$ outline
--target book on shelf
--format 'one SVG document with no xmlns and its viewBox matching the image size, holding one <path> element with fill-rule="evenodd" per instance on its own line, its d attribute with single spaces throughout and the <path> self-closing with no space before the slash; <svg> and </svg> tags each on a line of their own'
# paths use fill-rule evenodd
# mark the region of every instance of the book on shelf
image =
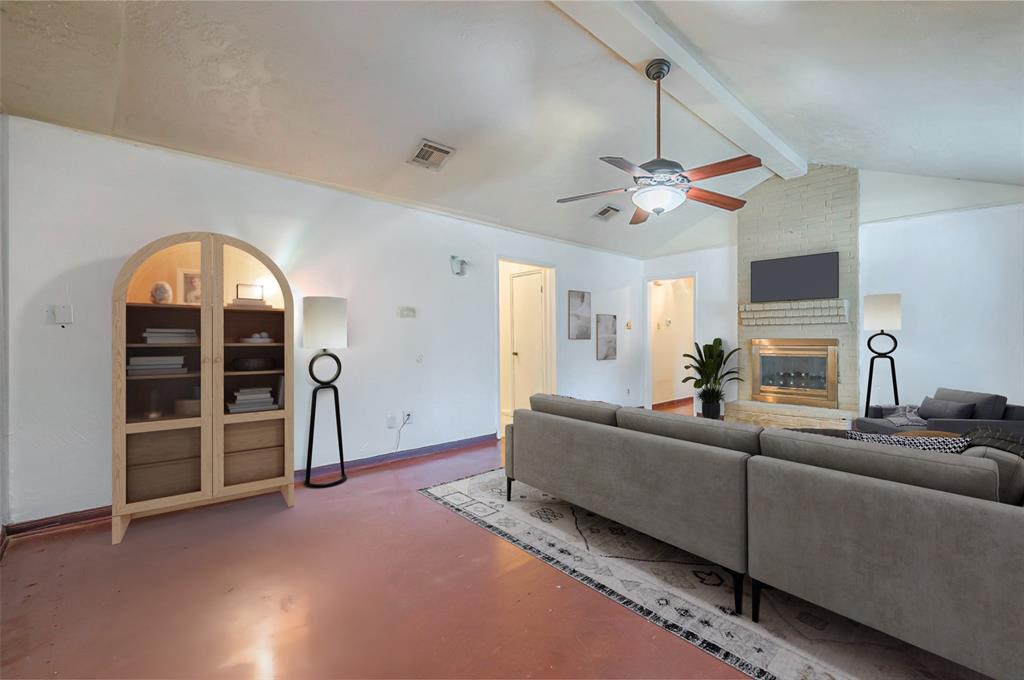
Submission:
<svg viewBox="0 0 1024 680">
<path fill-rule="evenodd" d="M 198 342 L 198 337 L 195 329 L 179 329 L 147 328 L 143 334 L 147 344 L 193 344 Z"/>
<path fill-rule="evenodd" d="M 271 393 L 272 388 L 268 387 L 260 387 L 256 388 L 243 388 L 234 392 L 235 401 L 226 404 L 229 413 L 238 413 L 271 410 L 276 410 L 278 407 L 275 403 Z"/>
<path fill-rule="evenodd" d="M 183 365 L 185 356 L 134 356 L 129 358 L 128 367 L 155 365 Z"/>
<path fill-rule="evenodd" d="M 184 367 L 148 367 L 135 368 L 129 367 L 126 373 L 130 376 L 151 375 L 184 374 L 188 373 L 188 369 Z"/>
</svg>

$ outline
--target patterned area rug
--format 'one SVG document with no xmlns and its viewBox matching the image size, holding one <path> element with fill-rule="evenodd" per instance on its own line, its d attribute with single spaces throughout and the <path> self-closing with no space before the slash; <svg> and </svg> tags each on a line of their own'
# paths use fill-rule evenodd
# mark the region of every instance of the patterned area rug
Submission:
<svg viewBox="0 0 1024 680">
<path fill-rule="evenodd" d="M 461 515 L 754 678 L 814 680 L 838 679 L 951 680 L 982 680 L 977 673 L 782 592 L 770 589 L 762 593 L 761 622 L 755 625 L 749 618 L 749 581 L 744 617 L 734 613 L 732 579 L 723 568 L 516 481 L 513 486 L 513 502 L 505 502 L 505 472 L 499 469 L 421 490 L 422 494 Z"/>
</svg>

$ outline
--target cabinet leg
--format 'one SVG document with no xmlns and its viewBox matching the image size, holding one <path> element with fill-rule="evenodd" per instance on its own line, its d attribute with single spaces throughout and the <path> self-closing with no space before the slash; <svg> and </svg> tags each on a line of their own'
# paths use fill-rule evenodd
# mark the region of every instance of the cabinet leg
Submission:
<svg viewBox="0 0 1024 680">
<path fill-rule="evenodd" d="M 294 484 L 288 483 L 290 484 L 283 485 L 280 490 L 285 502 L 288 507 L 294 507 Z"/>
<path fill-rule="evenodd" d="M 112 515 L 112 545 L 116 545 L 121 543 L 124 537 L 126 531 L 131 520 L 131 515 Z"/>
</svg>

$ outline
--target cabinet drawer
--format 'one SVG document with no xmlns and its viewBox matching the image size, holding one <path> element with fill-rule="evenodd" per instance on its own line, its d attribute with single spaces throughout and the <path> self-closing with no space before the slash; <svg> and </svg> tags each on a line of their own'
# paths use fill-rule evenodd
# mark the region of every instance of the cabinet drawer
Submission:
<svg viewBox="0 0 1024 680">
<path fill-rule="evenodd" d="M 231 424 L 224 426 L 224 452 L 229 453 L 279 447 L 284 446 L 284 420 L 280 419 Z"/>
<path fill-rule="evenodd" d="M 126 480 L 126 501 L 131 503 L 201 491 L 201 459 L 196 457 L 164 462 L 128 466 Z"/>
<path fill-rule="evenodd" d="M 226 453 L 224 457 L 224 485 L 227 486 L 280 477 L 285 474 L 285 450 L 283 446 L 278 446 L 239 452 Z"/>
</svg>

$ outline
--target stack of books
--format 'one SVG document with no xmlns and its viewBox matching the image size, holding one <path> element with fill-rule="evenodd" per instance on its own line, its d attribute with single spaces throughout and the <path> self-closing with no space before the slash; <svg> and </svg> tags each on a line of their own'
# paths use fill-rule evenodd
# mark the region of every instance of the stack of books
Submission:
<svg viewBox="0 0 1024 680">
<path fill-rule="evenodd" d="M 273 410 L 278 408 L 271 394 L 273 388 L 267 387 L 261 387 L 257 388 L 245 388 L 234 391 L 235 401 L 227 403 L 227 408 L 229 413 L 241 413 L 258 411 Z"/>
<path fill-rule="evenodd" d="M 187 372 L 183 356 L 136 356 L 129 358 L 127 372 L 128 376 L 149 375 L 182 374 Z"/>
<path fill-rule="evenodd" d="M 143 335 L 147 344 L 198 344 L 198 337 L 195 329 L 153 328 L 147 328 Z"/>
<path fill-rule="evenodd" d="M 261 299 L 238 298 L 234 298 L 230 304 L 231 307 L 260 308 L 269 308 L 272 306 Z"/>
</svg>

